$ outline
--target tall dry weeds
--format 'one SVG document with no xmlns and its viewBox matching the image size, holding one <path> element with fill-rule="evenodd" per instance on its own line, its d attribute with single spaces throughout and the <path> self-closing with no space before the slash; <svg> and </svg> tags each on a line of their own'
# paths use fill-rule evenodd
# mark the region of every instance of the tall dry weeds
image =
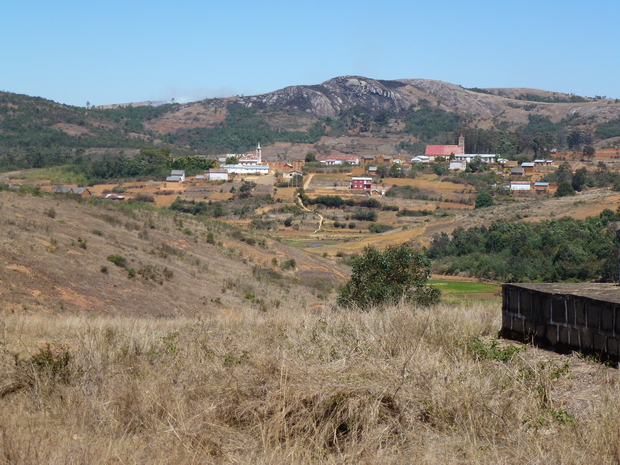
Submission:
<svg viewBox="0 0 620 465">
<path fill-rule="evenodd" d="M 0 463 L 439 463 L 614 463 L 620 460 L 620 418 L 616 406 L 620 400 L 616 371 L 591 362 L 545 355 L 532 347 L 517 354 L 492 340 L 500 325 L 498 306 L 476 305 L 427 309 L 394 306 L 383 311 L 357 312 L 336 310 L 262 312 L 251 307 L 239 311 L 240 319 L 143 319 L 5 316 L 1 334 L 0 399 Z M 591 391 L 581 389 L 588 381 Z"/>
</svg>

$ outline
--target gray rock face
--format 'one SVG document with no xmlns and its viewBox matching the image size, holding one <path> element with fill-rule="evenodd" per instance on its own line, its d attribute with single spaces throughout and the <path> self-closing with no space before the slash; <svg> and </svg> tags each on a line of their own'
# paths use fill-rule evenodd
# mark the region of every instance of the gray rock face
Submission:
<svg viewBox="0 0 620 465">
<path fill-rule="evenodd" d="M 308 112 L 319 117 L 336 116 L 342 111 L 357 107 L 371 114 L 377 113 L 383 110 L 402 111 L 417 103 L 417 99 L 409 94 L 401 92 L 377 80 L 354 76 L 344 76 L 328 80 L 320 85 L 312 86 L 291 86 L 271 93 L 248 97 L 239 98 L 239 103 L 261 109 L 276 105 L 289 107 L 295 109 Z"/>
</svg>

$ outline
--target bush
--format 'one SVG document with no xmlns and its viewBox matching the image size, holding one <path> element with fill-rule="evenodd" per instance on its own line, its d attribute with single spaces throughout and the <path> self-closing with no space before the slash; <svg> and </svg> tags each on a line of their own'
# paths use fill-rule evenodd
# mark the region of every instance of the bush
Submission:
<svg viewBox="0 0 620 465">
<path fill-rule="evenodd" d="M 575 191 L 572 186 L 568 181 L 564 181 L 559 184 L 556 192 L 554 196 L 557 197 L 571 196 L 575 195 Z"/>
<path fill-rule="evenodd" d="M 392 227 L 392 226 L 384 224 L 380 224 L 376 223 L 371 225 L 369 229 L 371 233 L 381 233 L 389 231 L 395 228 Z"/>
<path fill-rule="evenodd" d="M 295 269 L 296 267 L 296 263 L 295 259 L 290 259 L 283 262 L 282 261 L 281 267 L 283 270 L 290 269 Z"/>
<path fill-rule="evenodd" d="M 119 267 L 125 267 L 127 262 L 125 257 L 124 257 L 120 255 L 109 255 L 106 259 Z"/>
<path fill-rule="evenodd" d="M 145 193 L 139 192 L 141 193 L 136 194 L 135 199 L 136 201 L 143 202 L 147 202 L 151 203 L 155 202 L 155 197 L 151 194 Z"/>
<path fill-rule="evenodd" d="M 476 198 L 475 203 L 475 207 L 476 209 L 481 208 L 492 206 L 494 202 L 492 195 L 487 192 L 481 192 Z"/>
<path fill-rule="evenodd" d="M 362 210 L 355 212 L 352 216 L 353 219 L 360 221 L 373 221 L 371 222 L 377 221 L 378 217 L 377 213 L 374 211 L 363 211 Z"/>
<path fill-rule="evenodd" d="M 352 277 L 340 291 L 338 298 L 338 304 L 345 307 L 357 307 L 364 309 L 396 303 L 403 299 L 413 303 L 427 306 L 439 303 L 441 292 L 438 288 L 426 284 L 431 269 L 429 260 L 420 252 L 411 248 L 407 243 L 396 246 L 391 246 L 382 252 L 369 246 L 364 249 L 363 255 L 352 258 Z"/>
</svg>

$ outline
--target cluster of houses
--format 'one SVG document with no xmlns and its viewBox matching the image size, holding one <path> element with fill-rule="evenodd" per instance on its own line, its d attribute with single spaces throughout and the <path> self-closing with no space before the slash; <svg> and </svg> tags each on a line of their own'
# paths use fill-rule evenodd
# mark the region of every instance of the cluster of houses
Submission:
<svg viewBox="0 0 620 465">
<path fill-rule="evenodd" d="M 63 194 L 72 196 L 87 197 L 92 197 L 93 193 L 89 189 L 85 187 L 70 187 L 56 186 L 53 191 L 53 193 L 58 194 Z M 106 193 L 99 196 L 99 198 L 103 199 L 120 201 L 125 199 L 125 197 L 117 194 L 111 193 Z"/>
<path fill-rule="evenodd" d="M 339 154 L 323 157 L 317 160 L 321 165 L 334 167 L 346 165 L 353 167 L 354 174 L 350 184 L 350 189 L 372 190 L 373 175 L 377 174 L 379 166 L 399 164 L 404 168 L 415 163 L 429 164 L 441 160 L 449 161 L 449 170 L 454 171 L 466 170 L 468 164 L 478 160 L 488 164 L 498 164 L 511 169 L 510 176 L 516 179 L 505 184 L 506 189 L 517 191 L 535 190 L 540 193 L 554 187 L 546 183 L 531 183 L 518 177 L 534 174 L 538 167 L 551 165 L 554 161 L 538 159 L 533 162 L 526 162 L 518 166 L 517 162 L 505 160 L 496 154 L 469 154 L 465 152 L 465 138 L 461 134 L 456 145 L 427 145 L 424 155 L 409 157 L 382 155 L 370 155 L 356 156 Z M 260 142 L 254 153 L 238 154 L 228 154 L 224 157 L 214 157 L 220 164 L 218 168 L 213 168 L 195 177 L 199 180 L 218 181 L 226 181 L 233 175 L 261 175 L 276 171 L 279 181 L 286 181 L 302 175 L 303 161 L 284 162 L 275 160 L 263 159 Z M 174 169 L 165 181 L 172 183 L 185 181 L 185 171 Z M 226 163 L 234 158 L 237 163 Z"/>
</svg>

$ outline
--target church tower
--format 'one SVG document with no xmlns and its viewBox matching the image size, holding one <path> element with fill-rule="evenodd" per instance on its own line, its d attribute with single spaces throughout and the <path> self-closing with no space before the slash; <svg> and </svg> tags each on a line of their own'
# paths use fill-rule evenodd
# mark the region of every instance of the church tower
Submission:
<svg viewBox="0 0 620 465">
<path fill-rule="evenodd" d="M 257 146 L 256 153 L 257 163 L 258 165 L 262 164 L 262 160 L 261 162 L 262 156 L 262 152 L 260 144 L 260 142 L 259 141 Z"/>
<path fill-rule="evenodd" d="M 465 139 L 463 135 L 460 135 L 458 141 L 458 145 L 460 149 L 460 154 L 465 154 Z"/>
</svg>

